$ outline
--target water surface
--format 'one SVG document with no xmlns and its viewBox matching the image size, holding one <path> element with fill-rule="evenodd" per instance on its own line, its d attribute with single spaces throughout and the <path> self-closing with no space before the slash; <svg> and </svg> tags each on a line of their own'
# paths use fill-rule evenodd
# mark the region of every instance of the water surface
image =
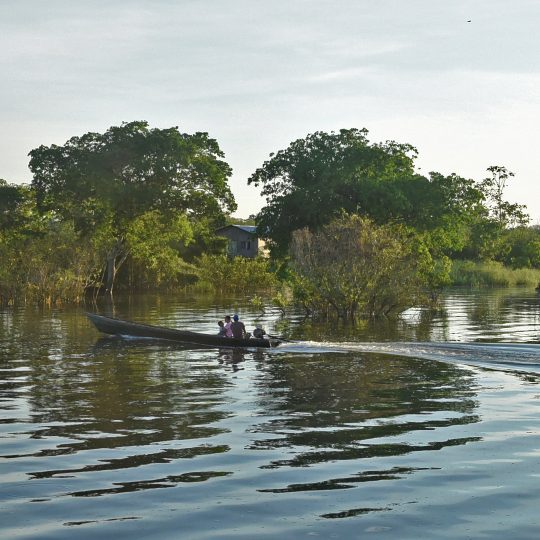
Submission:
<svg viewBox="0 0 540 540">
<path fill-rule="evenodd" d="M 118 301 L 114 313 L 127 319 L 212 332 L 225 313 L 239 310 L 249 328 L 260 319 L 271 333 L 281 333 L 294 341 L 274 350 L 194 350 L 166 342 L 103 338 L 89 325 L 81 309 L 0 311 L 0 537 L 5 538 L 186 538 L 193 539 L 262 538 L 539 538 L 540 419 L 540 346 L 538 342 L 540 303 L 532 290 L 449 292 L 442 313 L 410 312 L 400 321 L 342 327 L 303 322 L 300 312 L 282 321 L 277 312 L 254 313 L 246 302 L 192 297 L 138 297 Z"/>
</svg>

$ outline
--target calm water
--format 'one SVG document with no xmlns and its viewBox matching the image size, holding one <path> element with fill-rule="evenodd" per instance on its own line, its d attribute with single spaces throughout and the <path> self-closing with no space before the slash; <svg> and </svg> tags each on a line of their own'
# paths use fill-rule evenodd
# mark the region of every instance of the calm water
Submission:
<svg viewBox="0 0 540 540">
<path fill-rule="evenodd" d="M 149 323 L 212 331 L 225 313 L 240 309 L 248 328 L 259 318 L 270 332 L 299 340 L 270 351 L 191 350 L 170 343 L 103 338 L 90 326 L 81 310 L 0 310 L 0 538 L 78 538 L 233 539 L 272 538 L 440 538 L 537 539 L 540 535 L 540 302 L 532 290 L 448 293 L 443 311 L 435 316 L 413 311 L 397 323 L 369 324 L 355 329 L 307 324 L 297 315 L 285 321 L 272 311 L 257 315 L 246 303 L 183 297 L 146 297 L 116 302 L 115 315 Z"/>
</svg>

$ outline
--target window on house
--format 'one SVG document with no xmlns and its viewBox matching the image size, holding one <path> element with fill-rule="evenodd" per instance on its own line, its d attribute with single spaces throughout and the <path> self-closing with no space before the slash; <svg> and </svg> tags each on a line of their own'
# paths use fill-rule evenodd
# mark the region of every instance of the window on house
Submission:
<svg viewBox="0 0 540 540">
<path fill-rule="evenodd" d="M 247 242 L 245 241 L 241 241 L 240 244 L 241 249 L 245 250 L 246 248 L 246 246 Z"/>
</svg>

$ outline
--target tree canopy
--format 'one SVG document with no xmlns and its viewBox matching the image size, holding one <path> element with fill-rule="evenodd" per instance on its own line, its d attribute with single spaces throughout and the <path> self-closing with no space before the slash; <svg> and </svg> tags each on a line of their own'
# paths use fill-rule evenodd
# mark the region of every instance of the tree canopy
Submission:
<svg viewBox="0 0 540 540">
<path fill-rule="evenodd" d="M 217 142 L 206 133 L 198 132 L 192 135 L 178 132 L 178 128 L 151 129 L 145 121 L 136 121 L 109 128 L 104 134 L 90 132 L 70 139 L 62 146 L 42 146 L 31 151 L 29 167 L 33 174 L 32 185 L 38 195 L 38 204 L 41 208 L 52 209 L 66 217 L 75 218 L 81 227 L 91 222 L 99 212 L 99 206 L 104 205 L 114 212 L 116 219 L 131 218 L 146 211 L 156 209 L 181 211 L 194 215 L 205 215 L 232 211 L 237 207 L 227 182 L 232 171 L 226 162 Z"/>
<path fill-rule="evenodd" d="M 343 211 L 371 217 L 376 223 L 401 222 L 421 230 L 434 230 L 452 223 L 455 228 L 462 219 L 467 219 L 483 199 L 483 195 L 474 182 L 455 175 L 446 176 L 436 173 L 426 177 L 415 172 L 414 163 L 417 153 L 413 146 L 392 141 L 381 143 L 370 143 L 365 129 L 343 129 L 338 132 L 316 132 L 291 143 L 289 147 L 274 154 L 249 177 L 248 183 L 262 187 L 261 194 L 266 197 L 267 204 L 256 217 L 259 233 L 270 240 L 274 253 L 283 254 L 288 248 L 293 231 L 306 227 L 315 230 L 328 223 Z"/>
<path fill-rule="evenodd" d="M 228 184 L 231 171 L 217 142 L 205 133 L 199 132 L 192 134 L 181 133 L 176 127 L 165 129 L 149 128 L 147 121 L 135 121 L 111 127 L 104 133 L 89 133 L 69 139 L 65 145 L 40 146 L 30 152 L 30 168 L 33 174 L 32 186 L 36 193 L 38 207 L 43 211 L 54 211 L 60 218 L 73 220 L 76 230 L 84 234 L 94 234 L 98 229 L 105 242 L 108 274 L 107 285 L 111 289 L 118 268 L 130 252 L 128 240 L 130 231 L 135 225 L 140 230 L 141 223 L 153 223 L 140 217 L 155 210 L 168 217 L 174 230 L 178 212 L 193 220 L 201 217 L 218 219 L 237 208 Z M 177 242 L 184 241 L 192 236 L 183 229 Z M 138 245 L 138 254 L 145 252 Z"/>
<path fill-rule="evenodd" d="M 481 182 L 481 188 L 484 194 L 491 219 L 503 229 L 509 226 L 524 226 L 530 221 L 524 205 L 514 203 L 510 203 L 503 198 L 505 188 L 509 179 L 515 176 L 513 172 L 509 171 L 503 166 L 491 166 L 486 169 L 491 174 Z"/>
<path fill-rule="evenodd" d="M 22 212 L 22 208 L 28 196 L 28 190 L 27 186 L 16 185 L 8 183 L 5 179 L 0 179 L 0 225 L 1 229 L 18 226 L 23 218 Z"/>
</svg>

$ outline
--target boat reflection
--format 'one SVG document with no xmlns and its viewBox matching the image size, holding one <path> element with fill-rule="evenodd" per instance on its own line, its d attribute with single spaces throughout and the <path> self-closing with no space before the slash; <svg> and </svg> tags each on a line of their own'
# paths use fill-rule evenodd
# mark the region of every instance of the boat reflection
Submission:
<svg viewBox="0 0 540 540">
<path fill-rule="evenodd" d="M 157 346 L 160 350 L 183 351 L 202 350 L 215 351 L 215 349 L 200 345 L 147 338 L 125 338 L 117 336 L 110 336 L 100 338 L 94 343 L 90 350 L 91 355 L 106 352 L 116 352 L 120 353 L 130 349 L 136 349 L 142 346 L 146 347 L 154 351 Z M 229 348 L 224 347 L 217 349 L 217 362 L 224 367 L 230 367 L 234 372 L 243 369 L 241 365 L 246 359 L 251 359 L 257 361 L 263 361 L 267 355 L 266 349 L 257 349 L 233 347 Z"/>
<path fill-rule="evenodd" d="M 238 348 L 226 348 L 218 350 L 218 360 L 219 364 L 226 366 L 230 366 L 233 371 L 238 371 L 244 368 L 240 364 L 245 361 L 246 350 Z"/>
<path fill-rule="evenodd" d="M 194 350 L 207 349 L 209 346 L 163 340 L 153 338 L 135 337 L 123 337 L 111 335 L 112 336 L 101 337 L 97 339 L 90 349 L 91 354 L 103 351 L 119 350 L 134 347 L 139 347 L 143 346 L 148 347 L 156 346 L 163 348 L 177 350 Z"/>
</svg>

